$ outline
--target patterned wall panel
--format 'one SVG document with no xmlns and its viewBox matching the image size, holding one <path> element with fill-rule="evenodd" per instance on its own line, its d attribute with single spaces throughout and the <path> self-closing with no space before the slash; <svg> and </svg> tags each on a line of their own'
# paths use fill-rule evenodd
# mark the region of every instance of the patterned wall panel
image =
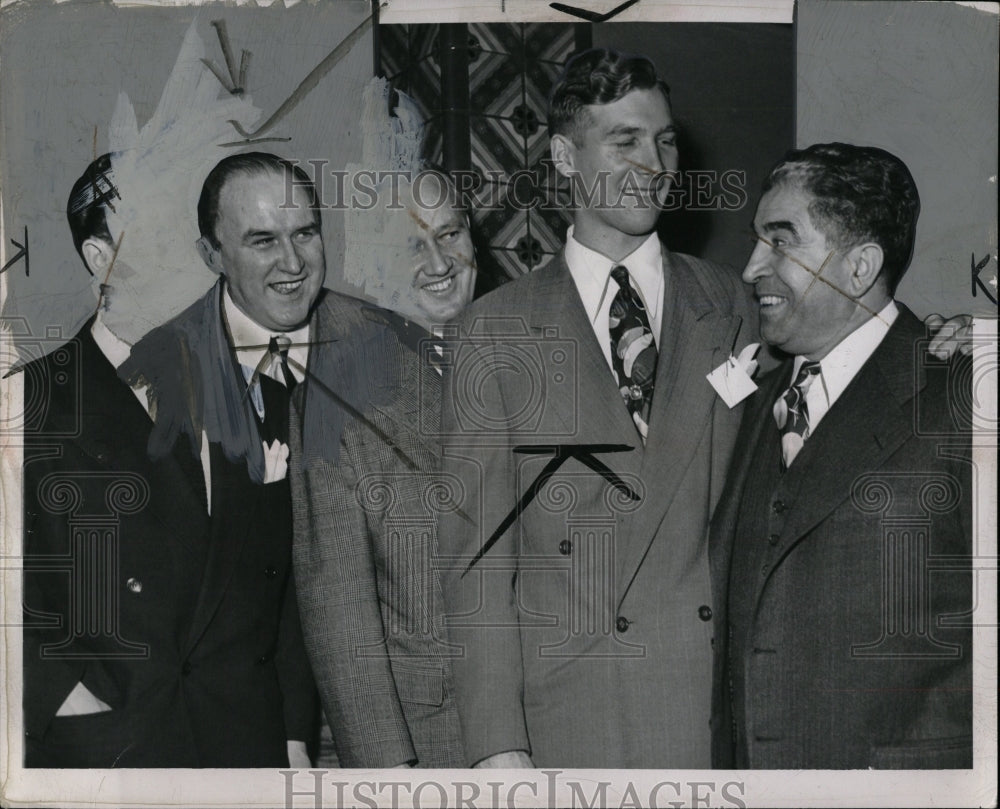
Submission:
<svg viewBox="0 0 1000 809">
<path fill-rule="evenodd" d="M 473 24 L 468 26 L 469 99 L 442 99 L 436 26 L 380 26 L 382 71 L 400 89 L 416 97 L 430 122 L 427 149 L 428 158 L 442 165 L 440 121 L 454 109 L 469 109 L 471 164 L 484 180 L 472 212 L 481 274 L 489 287 L 539 267 L 561 248 L 570 215 L 555 204 L 530 207 L 531 186 L 523 176 L 516 195 L 512 194 L 511 178 L 528 169 L 544 182 L 554 183 L 554 175 L 541 164 L 549 153 L 546 115 L 547 97 L 567 58 L 575 51 L 578 42 L 589 37 L 589 26 L 550 24 Z"/>
</svg>

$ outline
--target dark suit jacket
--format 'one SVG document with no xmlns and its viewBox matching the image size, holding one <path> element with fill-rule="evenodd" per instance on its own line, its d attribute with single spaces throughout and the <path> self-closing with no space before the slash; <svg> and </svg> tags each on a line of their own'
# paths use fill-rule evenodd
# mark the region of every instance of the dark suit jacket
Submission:
<svg viewBox="0 0 1000 809">
<path fill-rule="evenodd" d="M 786 473 L 779 475 L 761 464 L 777 465 L 780 439 L 770 409 L 790 381 L 791 360 L 763 380 L 746 410 L 730 477 L 712 525 L 711 558 L 716 618 L 713 737 L 715 766 L 767 768 L 923 768 L 971 766 L 971 483 L 970 442 L 955 404 L 962 402 L 961 385 L 969 383 L 969 360 L 964 358 L 949 366 L 929 358 L 920 343 L 925 328 L 904 308 L 882 343 L 826 415 Z M 778 484 L 760 485 L 769 476 Z"/>
<path fill-rule="evenodd" d="M 273 658 L 279 646 L 278 625 L 286 594 L 289 548 L 272 542 L 281 533 L 265 496 L 215 447 L 212 452 L 213 520 L 204 506 L 200 463 L 190 450 L 185 463 L 177 452 L 153 462 L 146 451 L 152 425 L 147 413 L 92 340 L 89 323 L 69 344 L 25 368 L 25 397 L 36 416 L 26 428 L 25 492 L 25 718 L 28 766 L 142 767 L 201 766 L 279 766 L 287 763 L 285 711 L 295 703 L 284 703 Z M 110 712 L 74 717 L 54 717 L 57 709 L 78 681 L 111 706 Z"/>
<path fill-rule="evenodd" d="M 756 334 L 756 318 L 736 272 L 664 250 L 663 322 L 647 446 L 642 445 L 594 333 L 563 257 L 475 302 L 460 319 L 464 342 L 456 349 L 444 399 L 445 471 L 464 483 L 462 507 L 470 522 L 457 515 L 442 516 L 440 538 L 444 591 L 453 640 L 465 648 L 455 663 L 458 703 L 468 764 L 503 750 L 528 749 L 536 767 L 708 767 L 712 627 L 706 528 L 723 481 L 741 409 L 728 410 L 704 377 Z M 640 496 L 637 503 L 619 495 L 611 484 L 577 460 L 568 460 L 474 570 L 463 576 L 466 565 L 514 506 L 552 456 L 514 453 L 516 445 L 625 444 L 631 451 L 596 454 Z"/>
<path fill-rule="evenodd" d="M 210 430 L 212 515 L 209 519 L 198 491 L 202 472 L 197 456 L 206 404 L 226 399 L 220 389 L 237 387 L 239 371 L 224 339 L 218 286 L 184 312 L 142 339 L 120 371 L 127 378 L 148 381 L 158 420 L 153 430 L 141 405 L 83 332 L 78 384 L 54 393 L 39 442 L 45 446 L 56 436 L 57 453 L 25 463 L 27 543 L 37 565 L 49 565 L 73 545 L 97 540 L 69 538 L 87 527 L 77 516 L 96 513 L 116 521 L 120 560 L 109 559 L 108 599 L 120 616 L 119 636 L 144 650 L 138 659 L 111 657 L 121 640 L 77 628 L 66 576 L 26 573 L 26 608 L 53 616 L 56 624 L 37 631 L 37 645 L 69 639 L 57 669 L 31 651 L 25 666 L 38 665 L 40 687 L 28 687 L 25 702 L 29 734 L 39 734 L 49 761 L 54 748 L 72 766 L 285 766 L 287 739 L 308 739 L 315 716 L 315 698 L 290 581 L 291 551 L 290 505 L 287 483 L 262 485 L 251 482 L 245 459 L 234 456 Z M 92 717 L 52 719 L 54 712 L 83 671 L 83 682 L 116 710 Z M 64 489 L 51 489 L 60 476 L 72 479 L 83 505 L 60 501 Z M 95 596 L 93 583 L 71 592 L 75 598 Z M 110 495 L 107 483 L 122 477 L 128 486 Z M 89 576 L 90 567 L 73 561 L 73 575 Z M 56 359 L 46 359 L 48 373 L 64 371 Z M 80 413 L 78 428 L 62 428 Z M 162 428 L 167 424 L 184 425 L 172 432 Z"/>
<path fill-rule="evenodd" d="M 295 534 L 294 555 L 296 581 L 305 638 L 340 763 L 352 767 L 388 767 L 409 761 L 423 767 L 455 767 L 462 763 L 449 656 L 451 650 L 444 641 L 440 583 L 432 562 L 436 547 L 436 513 L 444 504 L 436 497 L 446 484 L 440 476 L 436 433 L 440 404 L 440 378 L 419 356 L 398 342 L 384 315 L 356 300 L 330 294 L 318 309 L 308 381 L 297 390 L 293 409 L 292 484 Z M 421 415 L 433 421 L 429 432 L 420 431 Z"/>
</svg>

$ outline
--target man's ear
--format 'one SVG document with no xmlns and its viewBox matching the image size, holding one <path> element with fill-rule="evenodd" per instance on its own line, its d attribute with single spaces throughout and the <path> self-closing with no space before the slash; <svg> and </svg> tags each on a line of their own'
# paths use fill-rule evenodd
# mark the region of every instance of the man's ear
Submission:
<svg viewBox="0 0 1000 809">
<path fill-rule="evenodd" d="M 855 246 L 849 250 L 847 256 L 851 270 L 849 282 L 853 298 L 861 298 L 872 288 L 881 275 L 884 258 L 883 250 L 879 244 L 870 242 Z"/>
<path fill-rule="evenodd" d="M 104 281 L 106 277 L 114 259 L 115 251 L 111 243 L 101 238 L 92 237 L 85 240 L 81 246 L 81 252 L 85 263 L 92 274 Z"/>
<path fill-rule="evenodd" d="M 571 139 L 562 134 L 554 134 L 550 140 L 550 151 L 554 166 L 561 176 L 568 178 L 575 173 L 575 156 L 576 148 Z"/>
<path fill-rule="evenodd" d="M 221 255 L 220 251 L 211 243 L 208 237 L 202 236 L 196 241 L 195 245 L 198 252 L 203 261 L 210 270 L 216 273 L 221 274 L 223 270 Z"/>
</svg>

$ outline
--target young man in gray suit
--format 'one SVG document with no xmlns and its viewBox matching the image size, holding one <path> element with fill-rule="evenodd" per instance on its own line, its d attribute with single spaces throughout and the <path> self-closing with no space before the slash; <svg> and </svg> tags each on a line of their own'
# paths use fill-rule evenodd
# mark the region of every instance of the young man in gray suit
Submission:
<svg viewBox="0 0 1000 809">
<path fill-rule="evenodd" d="M 726 768 L 963 768 L 972 767 L 971 527 L 971 434 L 963 403 L 970 402 L 971 359 L 961 357 L 950 365 L 929 357 L 925 326 L 892 296 L 911 259 L 920 200 L 912 177 L 900 159 L 880 149 L 832 143 L 791 152 L 769 173 L 754 221 L 758 242 L 743 274 L 759 305 L 762 337 L 789 358 L 763 379 L 745 411 L 736 457 L 711 530 L 711 561 L 717 625 L 713 727 L 714 765 Z"/>
</svg>

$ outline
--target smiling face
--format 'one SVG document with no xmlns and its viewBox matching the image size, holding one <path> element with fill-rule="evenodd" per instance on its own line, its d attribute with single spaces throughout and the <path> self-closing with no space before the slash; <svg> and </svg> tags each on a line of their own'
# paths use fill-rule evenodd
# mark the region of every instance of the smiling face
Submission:
<svg viewBox="0 0 1000 809">
<path fill-rule="evenodd" d="M 446 323 L 461 313 L 472 299 L 476 274 L 473 246 L 465 212 L 456 206 L 451 188 L 435 173 L 423 173 L 412 186 L 401 180 L 398 199 L 401 207 L 381 210 L 386 223 L 379 265 L 384 277 L 385 296 L 379 295 L 382 305 L 395 310 L 428 328 Z"/>
<path fill-rule="evenodd" d="M 598 193 L 574 212 L 574 235 L 577 240 L 614 258 L 620 258 L 632 251 L 653 231 L 670 188 L 670 176 L 677 168 L 676 133 L 668 101 L 659 88 L 632 90 L 613 103 L 585 105 L 590 120 L 578 144 L 566 135 L 554 135 L 552 139 L 553 160 L 559 172 L 579 184 L 577 197 L 580 201 L 579 190 L 597 189 Z"/>
<path fill-rule="evenodd" d="M 293 188 L 290 204 L 286 206 L 286 180 L 279 172 L 237 173 L 228 179 L 220 192 L 215 234 L 218 245 L 213 247 L 205 237 L 198 242 L 203 256 L 211 268 L 225 275 L 233 302 L 246 314 L 263 328 L 274 331 L 290 331 L 305 324 L 325 279 L 325 259 L 318 212 L 311 208 L 309 193 L 299 185 Z"/>
<path fill-rule="evenodd" d="M 865 248 L 859 247 L 843 252 L 835 249 L 810 218 L 808 208 L 814 197 L 794 183 L 781 183 L 765 193 L 760 202 L 754 220 L 754 230 L 758 240 L 742 276 L 744 281 L 753 285 L 760 310 L 760 334 L 766 342 L 792 355 L 802 355 L 813 360 L 821 359 L 847 335 L 869 316 L 868 311 L 859 305 L 860 296 L 871 286 L 864 277 L 858 281 L 854 256 Z"/>
</svg>

